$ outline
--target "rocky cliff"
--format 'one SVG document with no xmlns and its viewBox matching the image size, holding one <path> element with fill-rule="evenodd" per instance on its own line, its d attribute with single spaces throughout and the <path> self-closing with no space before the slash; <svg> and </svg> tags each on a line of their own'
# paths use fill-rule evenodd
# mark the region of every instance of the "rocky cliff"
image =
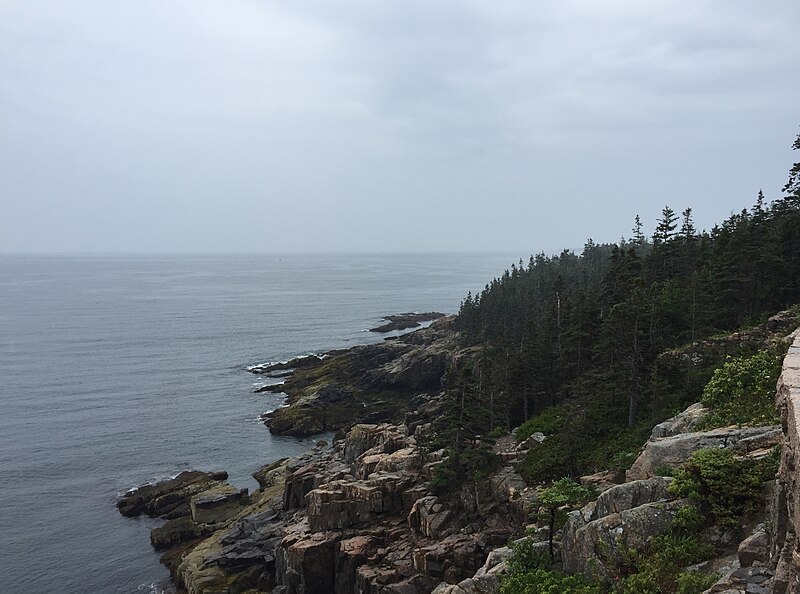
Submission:
<svg viewBox="0 0 800 594">
<path fill-rule="evenodd" d="M 770 522 L 771 561 L 776 567 L 775 592 L 800 593 L 800 544 L 797 537 L 800 532 L 800 479 L 798 475 L 800 460 L 800 329 L 794 333 L 793 342 L 785 359 L 777 389 L 776 404 L 780 417 L 783 436 L 783 445 L 777 485 L 772 503 L 772 512 Z"/>
<path fill-rule="evenodd" d="M 434 495 L 429 482 L 445 454 L 423 447 L 431 420 L 441 413 L 441 376 L 449 358 L 460 356 L 450 320 L 444 318 L 425 329 L 392 341 L 252 370 L 284 379 L 289 405 L 266 419 L 272 431 L 295 434 L 334 430 L 340 432 L 332 445 L 322 442 L 304 455 L 267 464 L 254 474 L 260 488 L 251 493 L 227 485 L 225 473 L 188 472 L 158 485 L 146 486 L 125 495 L 117 505 L 125 516 L 145 514 L 167 520 L 150 535 L 180 591 L 194 593 L 233 592 L 408 594 L 497 594 L 515 539 L 545 553 L 548 545 L 543 529 L 529 523 L 539 508 L 536 489 L 526 485 L 514 468 L 526 451 L 536 448 L 548 437 L 537 433 L 519 445 L 505 437 L 494 447 L 502 466 L 481 483 L 471 483 L 445 498 Z M 556 559 L 564 570 L 610 581 L 613 567 L 631 551 L 644 547 L 649 538 L 669 530 L 678 512 L 692 502 L 672 495 L 664 469 L 681 467 L 698 449 L 727 448 L 739 459 L 763 459 L 777 443 L 783 446 L 779 477 L 765 488 L 768 505 L 745 518 L 737 529 L 709 527 L 702 537 L 715 548 L 717 556 L 695 569 L 720 578 L 708 593 L 800 592 L 800 548 L 796 542 L 800 520 L 800 485 L 797 478 L 797 457 L 800 453 L 800 329 L 784 362 L 776 398 L 782 426 L 750 427 L 733 426 L 698 431 L 708 411 L 698 403 L 656 427 L 625 478 L 606 472 L 581 478 L 581 482 L 600 491 L 599 497 L 572 515 L 556 538 Z M 392 422 L 364 422 L 385 420 L 374 415 L 383 410 Z"/>
<path fill-rule="evenodd" d="M 434 394 L 441 390 L 442 377 L 449 359 L 457 348 L 457 335 L 452 328 L 453 317 L 437 319 L 429 327 L 376 344 L 358 346 L 344 350 L 330 352 L 321 357 L 313 355 L 284 363 L 251 367 L 250 371 L 268 378 L 281 379 L 280 383 L 264 386 L 261 390 L 285 393 L 287 405 L 264 416 L 266 424 L 274 434 L 308 436 L 323 432 L 345 431 L 356 423 L 402 422 L 405 414 L 420 404 L 420 394 Z"/>
<path fill-rule="evenodd" d="M 519 536 L 535 501 L 535 491 L 527 487 L 511 466 L 505 466 L 478 485 L 473 485 L 445 500 L 434 496 L 427 487 L 433 469 L 442 458 L 442 452 L 425 452 L 405 425 L 359 425 L 352 428 L 344 439 L 331 446 L 322 443 L 304 455 L 267 465 L 254 474 L 261 487 L 249 495 L 224 483 L 225 473 L 186 473 L 156 487 L 144 487 L 127 494 L 118 504 L 125 516 L 143 513 L 168 519 L 165 525 L 153 531 L 153 546 L 166 551 L 162 560 L 171 570 L 175 584 L 183 591 L 194 593 L 229 592 L 275 592 L 285 594 L 339 593 L 428 593 L 442 583 L 455 584 L 474 575 L 484 565 L 490 552 Z"/>
</svg>

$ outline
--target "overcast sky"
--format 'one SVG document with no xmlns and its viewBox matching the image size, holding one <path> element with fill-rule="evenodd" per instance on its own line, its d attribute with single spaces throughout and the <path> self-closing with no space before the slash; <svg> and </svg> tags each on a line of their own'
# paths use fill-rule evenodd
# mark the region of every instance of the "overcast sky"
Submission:
<svg viewBox="0 0 800 594">
<path fill-rule="evenodd" d="M 513 251 L 521 254 L 581 247 L 587 237 L 609 242 L 629 233 L 638 212 L 650 232 L 662 206 L 694 207 L 697 227 L 704 228 L 753 203 L 761 187 L 770 200 L 778 197 L 791 163 L 800 157 L 789 149 L 800 128 L 800 3 L 796 0 L 660 0 L 508 1 L 365 0 L 219 1 L 0 1 L 0 252 Z"/>
</svg>

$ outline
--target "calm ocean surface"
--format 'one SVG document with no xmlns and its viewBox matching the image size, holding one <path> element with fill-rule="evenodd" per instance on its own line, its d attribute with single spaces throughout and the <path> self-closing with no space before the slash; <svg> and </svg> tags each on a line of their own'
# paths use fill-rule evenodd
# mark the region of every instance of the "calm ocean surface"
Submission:
<svg viewBox="0 0 800 594">
<path fill-rule="evenodd" d="M 162 592 L 169 576 L 148 544 L 154 520 L 121 518 L 114 506 L 117 494 L 134 486 L 191 468 L 228 470 L 235 485 L 256 487 L 250 473 L 269 461 L 305 450 L 313 441 L 273 437 L 257 418 L 280 403 L 279 396 L 251 392 L 261 381 L 244 370 L 248 365 L 379 340 L 380 336 L 363 332 L 389 313 L 436 310 L 453 313 L 468 291 L 477 291 L 515 260 L 515 255 L 344 255 L 71 257 L 0 256 L 0 544 L 0 592 Z"/>
</svg>

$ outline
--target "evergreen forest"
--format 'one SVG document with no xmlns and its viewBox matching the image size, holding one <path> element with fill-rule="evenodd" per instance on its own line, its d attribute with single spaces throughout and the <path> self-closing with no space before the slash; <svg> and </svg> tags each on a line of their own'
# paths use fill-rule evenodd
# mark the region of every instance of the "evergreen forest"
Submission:
<svg viewBox="0 0 800 594">
<path fill-rule="evenodd" d="M 614 244 L 597 244 L 589 238 L 580 254 L 567 250 L 555 256 L 540 254 L 515 264 L 475 295 L 466 296 L 455 322 L 470 353 L 452 362 L 446 381 L 447 414 L 436 424 L 438 445 L 449 447 L 450 463 L 440 469 L 442 487 L 491 463 L 486 443 L 520 425 L 518 440 L 538 430 L 553 436 L 522 469 L 524 477 L 535 483 L 602 469 L 627 468 L 653 425 L 699 399 L 714 370 L 730 357 L 756 353 L 758 346 L 747 341 L 717 341 L 715 337 L 764 324 L 769 317 L 800 302 L 800 163 L 794 163 L 780 198 L 769 202 L 760 191 L 751 207 L 735 213 L 708 231 L 695 229 L 691 207 L 664 207 L 648 235 L 638 214 L 633 220 L 630 236 Z M 792 147 L 800 151 L 800 135 Z"/>
</svg>

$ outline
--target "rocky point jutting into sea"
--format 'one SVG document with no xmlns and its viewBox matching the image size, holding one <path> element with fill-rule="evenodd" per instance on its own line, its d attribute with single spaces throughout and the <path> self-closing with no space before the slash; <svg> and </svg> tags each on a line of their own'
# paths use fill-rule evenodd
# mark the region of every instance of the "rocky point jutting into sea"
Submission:
<svg viewBox="0 0 800 594">
<path fill-rule="evenodd" d="M 442 378 L 449 361 L 474 354 L 460 346 L 451 318 L 442 318 L 426 328 L 385 342 L 251 369 L 255 372 L 282 378 L 288 405 L 267 415 L 265 421 L 272 432 L 295 435 L 335 432 L 333 444 L 321 440 L 315 448 L 298 457 L 269 461 L 254 474 L 260 488 L 250 493 L 227 484 L 225 472 L 185 472 L 168 481 L 129 492 L 117 504 L 125 516 L 144 514 L 166 520 L 150 534 L 152 545 L 161 552 L 178 590 L 193 593 L 234 592 L 408 594 L 499 593 L 501 576 L 508 571 L 509 542 L 526 540 L 534 550 L 548 550 L 546 530 L 531 521 L 540 505 L 537 490 L 524 482 L 514 465 L 550 437 L 539 433 L 519 443 L 507 436 L 493 445 L 502 464 L 485 480 L 466 483 L 452 494 L 436 496 L 429 483 L 445 451 L 429 451 L 424 445 L 433 420 L 443 412 Z M 556 538 L 556 557 L 567 572 L 609 577 L 613 562 L 667 529 L 687 500 L 674 495 L 668 487 L 674 479 L 659 472 L 664 466 L 679 467 L 697 450 L 710 447 L 730 449 L 739 459 L 763 459 L 776 444 L 783 448 L 779 475 L 765 485 L 768 505 L 746 517 L 740 530 L 710 528 L 704 537 L 714 545 L 715 557 L 697 570 L 716 574 L 719 579 L 707 592 L 746 593 L 799 592 L 800 558 L 796 537 L 800 524 L 800 488 L 796 476 L 796 453 L 800 448 L 800 334 L 794 318 L 779 315 L 769 320 L 767 342 L 789 337 L 791 344 L 777 389 L 778 426 L 720 427 L 705 431 L 697 430 L 708 411 L 698 403 L 656 427 L 626 476 L 610 472 L 582 477 L 581 482 L 598 490 L 599 497 L 572 515 Z"/>
</svg>

